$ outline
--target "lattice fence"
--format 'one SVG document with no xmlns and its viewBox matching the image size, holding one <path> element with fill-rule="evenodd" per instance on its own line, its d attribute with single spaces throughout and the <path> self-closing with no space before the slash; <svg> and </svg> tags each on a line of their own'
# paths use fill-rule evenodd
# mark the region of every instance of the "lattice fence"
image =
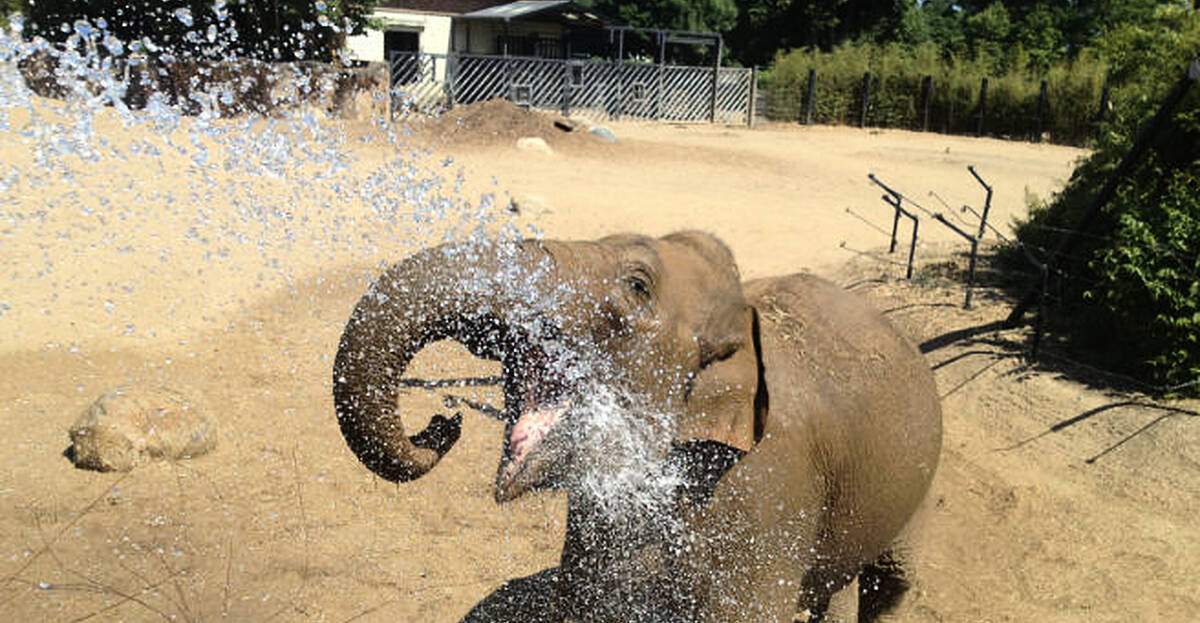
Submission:
<svg viewBox="0 0 1200 623">
<path fill-rule="evenodd" d="M 446 57 L 439 56 L 392 52 L 390 60 L 390 75 L 393 118 L 410 114 L 434 114 L 443 109 L 447 101 L 445 76 L 446 72 Z"/>
<path fill-rule="evenodd" d="M 752 73 L 749 69 L 720 68 L 715 75 L 712 67 L 679 66 L 457 54 L 445 55 L 393 53 L 391 59 L 394 110 L 398 114 L 427 113 L 461 104 L 504 98 L 519 105 L 597 120 L 612 119 L 636 119 L 687 122 L 748 123 L 752 109 Z"/>
</svg>

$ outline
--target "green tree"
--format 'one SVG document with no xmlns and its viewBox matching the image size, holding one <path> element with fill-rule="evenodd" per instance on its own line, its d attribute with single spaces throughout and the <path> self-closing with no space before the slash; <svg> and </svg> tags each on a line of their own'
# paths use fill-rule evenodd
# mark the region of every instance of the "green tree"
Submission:
<svg viewBox="0 0 1200 623">
<path fill-rule="evenodd" d="M 1000 73 L 1005 65 L 1011 45 L 1013 27 L 1010 18 L 1009 12 L 1002 2 L 996 0 L 981 11 L 967 17 L 964 22 L 965 40 L 976 56 L 995 72 Z"/>
<path fill-rule="evenodd" d="M 655 0 L 639 2 L 633 2 L 614 0 L 583 0 L 580 4 L 593 7 L 632 26 L 723 33 L 731 30 L 737 19 L 738 7 L 734 0 Z"/>
<path fill-rule="evenodd" d="M 140 4 L 126 0 L 23 0 L 23 11 L 27 19 L 26 32 L 28 36 L 39 36 L 51 41 L 64 42 L 74 34 L 76 23 L 88 23 L 125 43 L 128 49 L 152 54 L 199 58 L 254 58 L 264 60 L 292 61 L 305 59 L 332 60 L 342 48 L 346 35 L 361 32 L 376 0 L 269 0 L 260 2 L 249 0 L 146 0 Z"/>
<path fill-rule="evenodd" d="M 22 2 L 19 0 L 0 0 L 0 27 L 6 28 L 9 24 L 9 18 L 12 14 L 20 12 Z"/>
<path fill-rule="evenodd" d="M 917 5 L 915 0 L 752 0 L 741 3 L 737 26 L 729 35 L 736 53 L 743 62 L 756 64 L 769 62 L 777 52 L 800 48 L 815 48 L 827 51 L 844 42 L 879 38 L 900 28 L 908 7 Z"/>
<path fill-rule="evenodd" d="M 1029 55 L 1029 63 L 1033 69 L 1044 72 L 1052 65 L 1067 55 L 1067 38 L 1063 31 L 1063 25 L 1069 22 L 1068 13 L 1060 7 L 1052 8 L 1044 4 L 1038 4 L 1025 14 L 1015 30 L 1015 42 L 1020 44 Z"/>
</svg>

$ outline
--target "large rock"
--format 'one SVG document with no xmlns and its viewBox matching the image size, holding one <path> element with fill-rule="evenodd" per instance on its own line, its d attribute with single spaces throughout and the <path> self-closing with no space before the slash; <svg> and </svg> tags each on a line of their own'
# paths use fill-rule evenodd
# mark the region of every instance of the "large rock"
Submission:
<svg viewBox="0 0 1200 623">
<path fill-rule="evenodd" d="M 185 459 L 205 454 L 217 445 L 217 427 L 215 421 L 196 407 L 195 403 L 182 393 L 163 387 L 127 387 L 118 388 L 104 394 L 82 413 L 68 431 L 72 444 L 67 453 L 76 467 L 101 471 L 128 471 L 154 458 Z"/>
</svg>

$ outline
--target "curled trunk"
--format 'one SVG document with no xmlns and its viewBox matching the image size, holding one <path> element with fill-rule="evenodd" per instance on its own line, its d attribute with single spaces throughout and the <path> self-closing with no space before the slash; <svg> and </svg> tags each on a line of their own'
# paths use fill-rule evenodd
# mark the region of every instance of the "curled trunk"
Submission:
<svg viewBox="0 0 1200 623">
<path fill-rule="evenodd" d="M 397 406 L 398 383 L 412 357 L 427 344 L 444 339 L 458 340 L 477 356 L 500 360 L 515 337 L 510 316 L 520 289 L 513 284 L 537 278 L 545 269 L 539 262 L 547 257 L 544 252 L 531 252 L 530 248 L 541 249 L 540 245 L 491 243 L 447 244 L 420 252 L 393 266 L 379 278 L 357 304 L 342 335 L 333 370 L 334 403 L 343 437 L 360 460 L 377 475 L 392 481 L 414 480 L 429 471 L 452 446 L 460 433 L 460 419 L 435 416 L 425 431 L 407 436 Z"/>
</svg>

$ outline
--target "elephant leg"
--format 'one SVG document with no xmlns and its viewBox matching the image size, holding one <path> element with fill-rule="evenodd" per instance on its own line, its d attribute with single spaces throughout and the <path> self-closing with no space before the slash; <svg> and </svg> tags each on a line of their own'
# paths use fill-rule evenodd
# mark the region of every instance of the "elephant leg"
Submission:
<svg viewBox="0 0 1200 623">
<path fill-rule="evenodd" d="M 564 620 L 558 615 L 555 604 L 558 587 L 558 567 L 545 569 L 532 575 L 508 581 L 481 601 L 462 619 L 460 623 L 560 623 Z"/>
<path fill-rule="evenodd" d="M 797 621 L 802 621 L 806 623 L 832 623 L 828 616 L 830 609 L 830 603 L 836 593 L 853 580 L 853 576 L 823 567 L 813 567 L 806 572 L 801 581 L 801 588 L 797 606 Z"/>
<path fill-rule="evenodd" d="M 874 623 L 881 616 L 891 611 L 900 603 L 910 586 L 906 577 L 901 556 L 894 549 L 886 552 L 873 562 L 864 566 L 859 575 L 858 595 L 859 599 L 858 623 Z"/>
</svg>

